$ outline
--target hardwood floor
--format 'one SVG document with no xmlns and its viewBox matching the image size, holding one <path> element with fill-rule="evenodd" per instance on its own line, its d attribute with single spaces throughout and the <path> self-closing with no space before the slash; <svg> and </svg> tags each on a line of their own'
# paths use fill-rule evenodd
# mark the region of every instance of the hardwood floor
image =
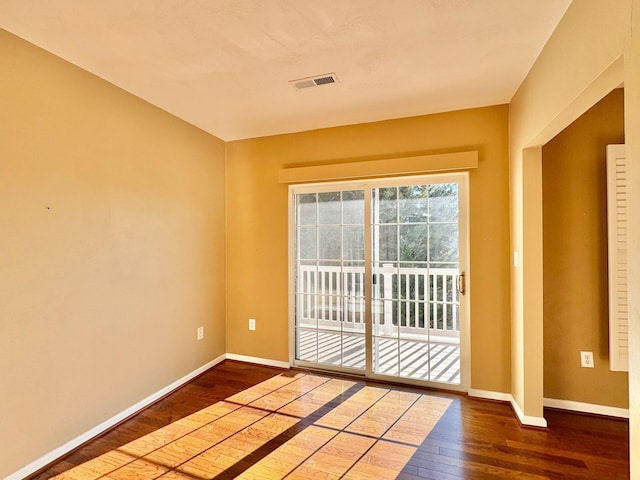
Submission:
<svg viewBox="0 0 640 480">
<path fill-rule="evenodd" d="M 117 480 L 234 478 L 253 479 L 379 479 L 383 478 L 448 480 L 453 479 L 628 479 L 628 423 L 623 421 L 549 410 L 545 412 L 549 429 L 521 428 L 508 405 L 437 391 L 394 386 L 295 370 L 285 370 L 225 361 L 159 402 L 31 478 L 67 480 Z"/>
</svg>

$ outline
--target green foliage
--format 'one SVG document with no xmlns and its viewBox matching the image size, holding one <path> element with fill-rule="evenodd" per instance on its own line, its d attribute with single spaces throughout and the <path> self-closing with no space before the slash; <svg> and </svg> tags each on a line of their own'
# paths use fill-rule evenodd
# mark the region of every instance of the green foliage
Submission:
<svg viewBox="0 0 640 480">
<path fill-rule="evenodd" d="M 379 225 L 377 229 L 377 243 L 380 253 L 380 261 L 421 262 L 456 262 L 458 258 L 458 250 L 457 213 L 458 209 L 457 184 L 435 184 L 375 189 L 377 204 L 375 223 Z"/>
</svg>

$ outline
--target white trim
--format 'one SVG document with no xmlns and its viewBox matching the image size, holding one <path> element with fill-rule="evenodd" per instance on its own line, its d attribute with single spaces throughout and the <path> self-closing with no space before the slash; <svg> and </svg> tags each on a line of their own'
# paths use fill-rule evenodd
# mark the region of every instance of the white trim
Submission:
<svg viewBox="0 0 640 480">
<path fill-rule="evenodd" d="M 104 432 L 168 394 L 185 384 L 197 376 L 221 362 L 226 358 L 224 354 L 200 367 L 172 383 L 98 425 L 57 448 L 53 450 L 8 476 L 3 480 L 20 480 L 30 475 L 58 459 L 69 452 Z"/>
<path fill-rule="evenodd" d="M 543 405 L 546 407 L 555 408 L 565 410 L 614 417 L 629 419 L 629 409 L 579 402 L 566 400 L 543 398 Z"/>
<path fill-rule="evenodd" d="M 469 396 L 474 397 L 485 399 L 501 401 L 510 403 L 513 399 L 511 394 L 507 393 L 490 391 L 474 389 L 470 388 L 467 392 Z"/>
<path fill-rule="evenodd" d="M 287 255 L 288 265 L 288 284 L 287 288 L 288 302 L 288 321 L 287 325 L 288 331 L 288 356 L 290 365 L 294 365 L 295 339 L 295 289 L 296 267 L 296 257 L 297 253 L 296 244 L 296 230 L 294 226 L 296 222 L 295 201 L 295 193 L 294 186 L 288 185 L 288 213 L 287 222 L 288 244 Z"/>
<path fill-rule="evenodd" d="M 629 409 L 573 401 L 567 400 L 544 398 L 543 403 L 544 407 L 554 408 L 564 410 L 613 417 L 629 419 Z M 546 426 L 546 421 L 542 418 L 525 416 L 513 398 L 511 394 L 506 393 L 474 389 L 469 389 L 467 394 L 471 397 L 508 402 L 512 405 L 516 414 L 521 422 L 526 425 L 541 426 Z M 545 425 L 541 425 L 543 420 Z"/>
<path fill-rule="evenodd" d="M 628 247 L 628 226 L 630 217 L 628 211 L 628 164 L 625 154 L 625 144 L 611 144 L 606 146 L 607 213 L 608 257 L 609 351 L 609 365 L 611 371 L 629 371 L 629 344 L 628 333 L 629 325 L 628 302 L 628 272 L 629 268 Z"/>
<path fill-rule="evenodd" d="M 460 385 L 463 391 L 469 391 L 471 384 L 471 327 L 471 311 L 470 307 L 473 288 L 473 279 L 471 271 L 470 236 L 470 221 L 471 217 L 470 206 L 470 185 L 468 172 L 462 172 L 454 175 L 458 183 L 458 196 L 459 202 L 458 209 L 459 251 L 458 268 L 460 273 L 466 275 L 466 293 L 458 295 L 459 305 L 459 320 L 460 364 L 461 370 Z"/>
<path fill-rule="evenodd" d="M 288 369 L 290 366 L 289 362 L 279 361 L 275 360 L 256 357 L 241 355 L 237 354 L 227 353 L 226 355 L 226 359 L 239 361 L 256 364 L 275 367 Z"/>
<path fill-rule="evenodd" d="M 536 417 L 524 415 L 524 414 L 520 407 L 511 394 L 507 393 L 481 390 L 475 389 L 468 389 L 468 395 L 474 397 L 486 399 L 502 401 L 510 403 L 519 421 L 522 425 L 546 428 L 547 424 L 545 417 Z"/>
<path fill-rule="evenodd" d="M 518 404 L 511 395 L 511 405 L 519 420 L 522 425 L 527 426 L 532 426 L 536 427 L 547 428 L 547 423 L 545 417 L 539 417 L 529 416 L 525 415 Z"/>
</svg>

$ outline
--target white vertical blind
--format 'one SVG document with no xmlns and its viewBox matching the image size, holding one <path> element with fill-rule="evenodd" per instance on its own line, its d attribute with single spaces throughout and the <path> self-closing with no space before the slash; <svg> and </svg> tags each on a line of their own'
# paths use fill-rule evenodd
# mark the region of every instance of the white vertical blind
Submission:
<svg viewBox="0 0 640 480">
<path fill-rule="evenodd" d="M 609 334 L 610 356 L 610 369 L 614 371 L 628 371 L 628 267 L 627 260 L 628 219 L 627 164 L 624 145 L 607 145 L 607 206 L 608 228 L 608 272 L 609 294 Z"/>
</svg>

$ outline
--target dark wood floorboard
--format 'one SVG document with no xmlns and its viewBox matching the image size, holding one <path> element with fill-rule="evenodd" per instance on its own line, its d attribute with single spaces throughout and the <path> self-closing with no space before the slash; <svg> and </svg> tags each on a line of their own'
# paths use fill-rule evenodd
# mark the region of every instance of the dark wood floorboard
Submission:
<svg viewBox="0 0 640 480">
<path fill-rule="evenodd" d="M 397 476 L 401 480 L 522 479 L 585 479 L 612 480 L 629 478 L 628 437 L 628 422 L 623 420 L 576 414 L 555 410 L 545 410 L 548 429 L 522 428 L 508 404 L 471 398 L 461 395 L 422 389 L 384 385 L 384 387 L 450 399 L 452 403 Z M 137 415 L 90 442 L 31 478 L 44 480 L 56 477 L 65 478 L 65 472 L 144 436 L 286 371 L 232 361 L 225 361 Z M 259 460 L 264 447 L 228 469 L 216 478 L 232 478 Z M 283 442 L 304 428 L 304 422 L 282 435 Z M 377 383 L 358 381 L 359 388 Z M 335 478 L 323 473 L 316 478 Z M 282 478 L 275 475 L 267 478 Z"/>
</svg>

